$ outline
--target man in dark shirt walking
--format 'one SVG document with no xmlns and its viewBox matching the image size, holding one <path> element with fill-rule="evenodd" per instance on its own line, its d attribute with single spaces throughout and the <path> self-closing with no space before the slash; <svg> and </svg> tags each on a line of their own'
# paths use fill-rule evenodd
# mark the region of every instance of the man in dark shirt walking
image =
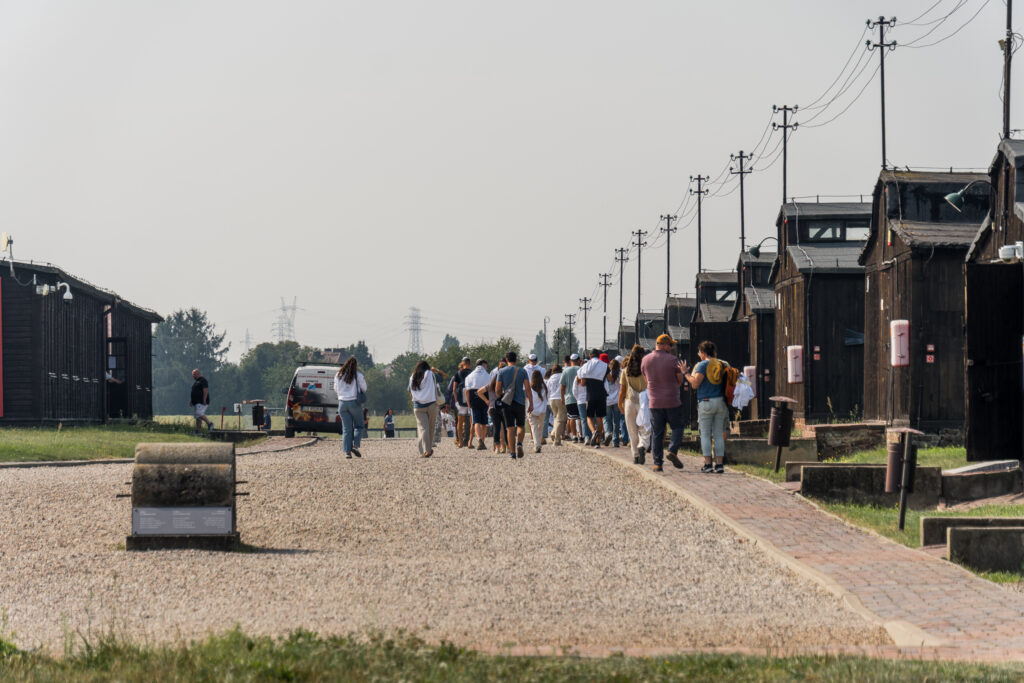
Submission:
<svg viewBox="0 0 1024 683">
<path fill-rule="evenodd" d="M 191 390 L 190 399 L 190 404 L 194 410 L 195 428 L 197 434 L 201 433 L 201 424 L 205 422 L 209 431 L 213 431 L 213 422 L 205 415 L 209 404 L 209 387 L 207 379 L 203 377 L 199 369 L 194 369 L 191 374 L 194 380 Z"/>
<path fill-rule="evenodd" d="M 675 343 L 669 335 L 663 334 L 656 339 L 656 350 L 644 357 L 641 363 L 641 370 L 647 381 L 652 426 L 651 447 L 654 463 L 654 471 L 659 472 L 663 471 L 663 460 L 665 456 L 677 469 L 683 469 L 683 464 L 676 455 L 681 445 L 684 421 L 679 388 L 682 383 L 685 367 L 671 350 Z M 669 452 L 664 455 L 664 439 L 667 424 L 671 425 L 672 431 Z"/>
<path fill-rule="evenodd" d="M 472 371 L 472 360 L 467 356 L 460 361 L 458 370 L 453 379 L 454 384 L 453 390 L 457 415 L 455 437 L 458 448 L 471 447 L 471 409 L 466 401 L 465 390 L 466 379 Z"/>
</svg>

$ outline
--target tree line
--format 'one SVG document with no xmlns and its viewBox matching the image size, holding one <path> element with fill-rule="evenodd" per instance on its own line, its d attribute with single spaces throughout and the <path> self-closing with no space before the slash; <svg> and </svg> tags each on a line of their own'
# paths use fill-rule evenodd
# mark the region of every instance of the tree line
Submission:
<svg viewBox="0 0 1024 683">
<path fill-rule="evenodd" d="M 155 327 L 153 338 L 153 410 L 158 415 L 190 415 L 189 394 L 193 380 L 190 375 L 193 368 L 199 368 L 210 384 L 211 416 L 219 414 L 223 406 L 232 415 L 233 404 L 252 399 L 263 399 L 271 409 L 283 409 L 288 388 L 297 367 L 303 362 L 324 362 L 321 350 L 291 341 L 261 343 L 244 353 L 237 364 L 226 360 L 230 345 L 225 342 L 226 332 L 219 332 L 203 310 L 193 308 L 174 312 Z M 464 344 L 452 335 L 446 335 L 439 349 L 428 356 L 404 353 L 385 364 L 375 362 L 364 340 L 359 340 L 342 348 L 342 357 L 355 356 L 368 383 L 367 407 L 373 415 L 383 414 L 389 407 L 397 413 L 412 411 L 411 400 L 407 390 L 408 380 L 416 363 L 423 358 L 451 377 L 463 356 L 486 359 L 492 368 L 508 350 L 521 354 L 520 345 L 507 335 L 486 343 Z M 543 333 L 532 351 L 542 355 Z"/>
</svg>

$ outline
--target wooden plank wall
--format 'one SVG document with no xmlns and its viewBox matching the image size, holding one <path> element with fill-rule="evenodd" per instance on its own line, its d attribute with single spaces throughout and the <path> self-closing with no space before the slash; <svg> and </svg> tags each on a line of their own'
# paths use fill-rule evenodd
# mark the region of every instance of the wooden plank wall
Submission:
<svg viewBox="0 0 1024 683">
<path fill-rule="evenodd" d="M 41 344 L 38 308 L 33 305 L 37 297 L 30 288 L 20 286 L 4 274 L 2 292 L 3 338 L 3 367 L 4 419 L 21 420 L 39 420 L 42 416 L 42 390 L 45 386 L 39 357 Z"/>
<path fill-rule="evenodd" d="M 768 419 L 772 405 L 768 399 L 774 395 L 775 351 L 774 337 L 775 333 L 774 311 L 751 313 L 748 325 L 748 337 L 749 359 L 748 364 L 756 367 L 755 399 L 751 403 L 751 419 Z"/>
<path fill-rule="evenodd" d="M 806 397 L 808 404 L 808 417 L 818 419 L 858 417 L 863 408 L 864 345 L 850 346 L 845 345 L 846 330 L 864 331 L 864 278 L 862 274 L 841 275 L 831 274 L 812 277 L 809 286 L 810 298 L 807 304 L 810 337 L 804 351 L 806 363 L 810 369 L 809 375 L 811 395 Z M 821 347 L 820 360 L 813 359 L 815 346 Z M 805 392 L 809 380 L 805 376 Z"/>
<path fill-rule="evenodd" d="M 57 421 L 101 421 L 104 417 L 104 371 L 105 339 L 103 324 L 103 303 L 79 292 L 71 303 L 65 303 L 59 293 L 34 299 L 40 313 L 40 327 L 47 331 L 41 355 L 41 363 L 44 383 L 42 419 Z"/>
<path fill-rule="evenodd" d="M 776 287 L 777 303 L 775 314 L 775 387 L 773 395 L 785 396 L 798 401 L 793 411 L 798 415 L 807 415 L 807 407 L 805 403 L 805 384 L 788 384 L 788 361 L 786 351 L 786 346 L 805 346 L 804 341 L 805 333 L 804 324 L 805 314 L 803 305 L 805 284 L 803 276 L 797 276 L 778 283 Z"/>
<path fill-rule="evenodd" d="M 126 389 L 128 398 L 129 416 L 147 418 L 152 418 L 152 325 L 142 318 L 122 309 L 115 309 L 112 314 L 112 337 L 124 337 L 127 341 Z"/>
</svg>

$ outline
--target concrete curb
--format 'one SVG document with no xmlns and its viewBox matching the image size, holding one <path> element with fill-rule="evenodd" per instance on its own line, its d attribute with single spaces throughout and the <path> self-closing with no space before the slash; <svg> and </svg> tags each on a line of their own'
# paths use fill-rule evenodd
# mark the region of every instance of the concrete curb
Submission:
<svg viewBox="0 0 1024 683">
<path fill-rule="evenodd" d="M 44 467 L 65 467 L 91 465 L 116 464 L 134 464 L 134 458 L 119 458 L 117 459 L 73 460 L 36 461 L 5 463 L 0 463 L 0 469 L 21 469 Z M 237 453 L 238 457 L 249 455 L 286 452 L 313 445 L 320 441 L 322 437 L 308 437 L 309 441 L 298 443 L 282 448 L 259 450 L 247 450 L 243 453 Z"/>
<path fill-rule="evenodd" d="M 659 475 L 644 467 L 639 467 L 623 460 L 610 453 L 605 453 L 600 450 L 570 444 L 581 451 L 603 456 L 618 465 L 679 495 L 695 506 L 709 514 L 739 535 L 760 546 L 762 551 L 799 575 L 816 583 L 843 600 L 848 607 L 869 622 L 884 628 L 897 647 L 935 647 L 948 645 L 949 641 L 935 636 L 903 620 L 887 620 L 867 609 L 856 595 L 827 575 L 807 565 L 780 549 L 767 539 L 737 522 L 704 499 L 665 477 Z"/>
</svg>

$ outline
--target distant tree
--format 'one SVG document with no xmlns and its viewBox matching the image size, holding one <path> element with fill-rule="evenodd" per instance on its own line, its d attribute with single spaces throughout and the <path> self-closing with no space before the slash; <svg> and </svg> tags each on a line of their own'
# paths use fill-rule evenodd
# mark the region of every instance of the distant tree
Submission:
<svg viewBox="0 0 1024 683">
<path fill-rule="evenodd" d="M 544 362 L 544 358 L 549 362 L 554 358 L 550 347 L 547 343 L 544 330 L 539 330 L 535 338 L 535 341 L 531 353 L 536 354 L 540 362 Z"/>
<path fill-rule="evenodd" d="M 238 365 L 238 374 L 237 401 L 248 399 L 264 399 L 273 407 L 283 405 L 285 395 L 295 371 L 301 361 L 309 357 L 311 349 L 300 346 L 296 341 L 284 341 L 275 343 L 264 342 L 254 347 L 242 357 Z"/>
<path fill-rule="evenodd" d="M 196 308 L 177 310 L 156 326 L 153 336 L 153 409 L 155 414 L 183 414 L 189 411 L 189 391 L 193 381 L 189 373 L 197 367 L 207 378 L 212 378 L 223 364 L 230 345 L 223 343 L 227 333 L 218 333 L 215 326 L 208 318 L 206 313 Z M 211 395 L 216 398 L 215 389 L 211 385 Z"/>
<path fill-rule="evenodd" d="M 457 348 L 461 345 L 458 338 L 448 334 L 446 334 L 442 342 L 440 351 L 445 351 L 452 347 Z"/>
<path fill-rule="evenodd" d="M 569 328 L 565 325 L 556 329 L 553 333 L 551 347 L 553 352 L 560 362 L 564 355 L 578 352 L 580 349 L 580 341 L 573 332 L 570 336 Z"/>
<path fill-rule="evenodd" d="M 344 348 L 343 359 L 354 356 L 357 360 L 357 362 L 361 370 L 367 370 L 374 367 L 374 362 L 371 354 L 364 340 L 360 340 L 355 343 Z"/>
</svg>

